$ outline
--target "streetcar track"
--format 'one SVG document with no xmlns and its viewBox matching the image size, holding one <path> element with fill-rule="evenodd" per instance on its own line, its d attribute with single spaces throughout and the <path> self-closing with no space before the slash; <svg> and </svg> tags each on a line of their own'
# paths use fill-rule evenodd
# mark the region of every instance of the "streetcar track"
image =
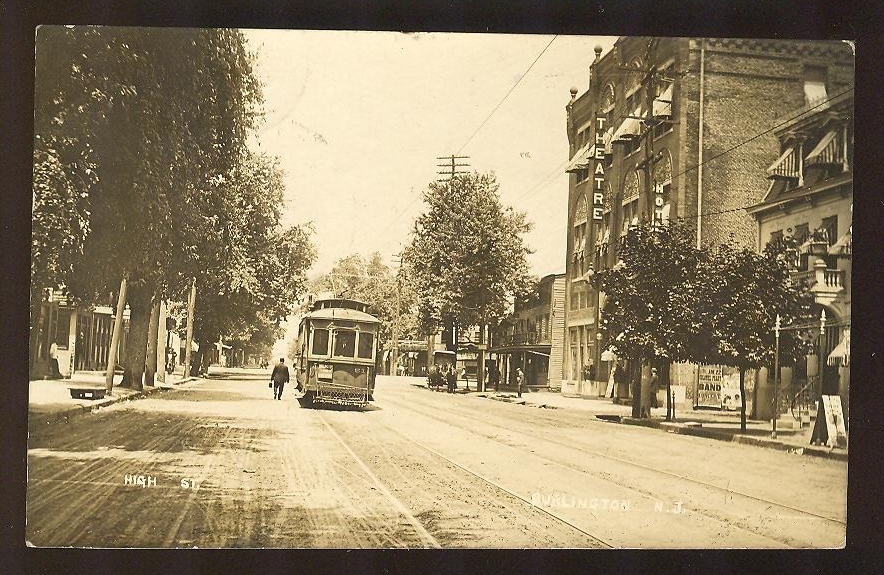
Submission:
<svg viewBox="0 0 884 575">
<path fill-rule="evenodd" d="M 619 458 L 574 446 L 570 444 L 538 436 L 535 429 L 532 437 L 585 454 L 603 458 L 638 467 L 648 471 L 659 473 L 701 485 L 705 488 L 723 492 L 727 495 L 737 495 L 757 502 L 779 507 L 844 526 L 845 522 L 787 505 L 724 488 L 692 478 Z M 734 521 L 720 516 L 712 510 L 692 510 L 684 508 L 683 513 L 706 518 L 779 543 L 792 544 L 762 532 L 742 521 Z M 600 474 L 531 452 L 533 456 L 551 463 L 559 467 L 594 477 L 606 482 L 652 497 L 655 493 L 633 486 L 625 486 L 621 482 L 613 480 L 606 474 Z M 460 430 L 479 435 L 469 427 L 453 423 L 450 418 L 457 415 L 450 411 L 445 411 L 446 419 L 432 415 L 415 408 L 412 404 L 400 404 L 420 415 L 453 426 Z M 483 420 L 486 425 L 512 432 L 512 428 L 489 422 L 487 416 Z M 489 437 L 489 438 L 515 449 L 519 448 L 500 439 Z M 456 416 L 462 419 L 469 419 L 468 416 Z"/>
<path fill-rule="evenodd" d="M 517 493 L 503 486 L 497 482 L 460 464 L 437 451 L 431 448 L 382 422 L 375 422 L 379 425 L 406 439 L 426 451 L 469 474 L 489 484 L 499 490 L 528 504 L 530 507 L 548 515 L 554 519 L 583 534 L 607 548 L 616 548 L 612 544 L 590 533 L 566 519 L 559 516 L 544 508 L 536 506 L 529 500 Z"/>
<path fill-rule="evenodd" d="M 433 449 L 423 444 L 401 432 L 379 421 L 373 422 L 416 445 L 433 456 L 446 462 L 452 466 L 473 476 L 490 485 L 496 489 L 528 505 L 531 510 L 540 512 L 584 535 L 606 548 L 616 548 L 612 544 L 596 536 L 564 518 L 557 515 L 548 510 L 538 507 L 521 495 L 482 475 L 452 460 Z M 518 511 L 505 504 L 506 509 L 515 513 Z M 347 449 L 360 461 L 360 460 L 345 443 Z M 324 423 L 337 435 L 327 422 L 323 419 Z M 339 441 L 344 441 L 338 436 Z"/>
<path fill-rule="evenodd" d="M 339 442 L 371 480 L 375 483 L 383 495 L 387 497 L 401 515 L 405 517 L 409 524 L 415 529 L 417 533 L 430 547 L 438 549 L 442 547 L 435 537 L 429 533 L 423 525 L 407 508 L 383 483 L 377 476 L 340 436 L 326 420 L 321 412 L 317 412 L 318 419 L 329 431 L 335 439 Z"/>
<path fill-rule="evenodd" d="M 776 506 L 785 509 L 842 525 L 846 525 L 846 521 L 833 518 L 793 506 L 717 485 L 698 479 L 615 456 L 588 449 L 548 437 L 545 433 L 542 440 L 556 445 L 594 456 L 612 460 L 625 464 L 693 483 L 712 489 L 723 492 L 727 495 L 737 495 L 763 503 Z M 440 418 L 415 409 L 411 405 L 407 405 L 409 409 L 440 422 L 452 424 L 449 420 Z M 491 426 L 511 432 L 514 429 L 490 422 L 486 417 L 484 423 Z M 459 429 L 471 431 L 468 427 L 457 425 Z M 537 432 L 535 428 L 531 437 L 538 438 Z M 551 459 L 545 458 L 553 463 L 563 465 Z M 446 416 L 451 416 L 453 412 L 446 412 Z M 458 416 L 464 418 L 467 416 Z"/>
</svg>

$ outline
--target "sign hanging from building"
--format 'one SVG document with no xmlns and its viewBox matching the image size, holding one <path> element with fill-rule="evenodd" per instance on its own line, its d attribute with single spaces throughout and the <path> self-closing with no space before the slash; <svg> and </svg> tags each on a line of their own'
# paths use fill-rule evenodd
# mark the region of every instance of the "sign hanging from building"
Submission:
<svg viewBox="0 0 884 575">
<path fill-rule="evenodd" d="M 596 161 L 593 173 L 592 216 L 593 221 L 599 221 L 603 220 L 604 203 L 604 191 L 605 174 L 604 167 L 605 151 L 604 132 L 606 120 L 604 116 L 596 117 L 597 126 L 595 137 L 595 145 L 592 157 Z"/>
</svg>

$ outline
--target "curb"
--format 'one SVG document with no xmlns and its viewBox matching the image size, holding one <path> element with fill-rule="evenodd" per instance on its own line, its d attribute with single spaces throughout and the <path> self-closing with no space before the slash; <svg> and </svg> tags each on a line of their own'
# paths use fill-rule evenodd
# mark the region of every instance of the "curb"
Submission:
<svg viewBox="0 0 884 575">
<path fill-rule="evenodd" d="M 161 386 L 146 387 L 140 391 L 124 396 L 110 396 L 110 400 L 95 404 L 89 405 L 78 405 L 67 408 L 51 413 L 47 413 L 43 415 L 29 415 L 29 427 L 31 418 L 39 418 L 40 423 L 53 424 L 62 421 L 66 421 L 73 417 L 84 414 L 97 412 L 103 408 L 125 401 L 142 399 L 160 391 L 173 390 L 183 384 L 191 382 L 200 378 L 194 377 L 190 377 L 177 382 Z"/>
<path fill-rule="evenodd" d="M 842 461 L 848 461 L 848 452 L 844 450 L 838 450 L 812 445 L 798 446 L 767 438 L 754 437 L 737 433 L 726 433 L 699 426 L 689 426 L 657 419 L 639 419 L 620 415 L 604 417 L 594 414 L 598 420 L 661 430 L 670 433 L 693 436 L 779 450 L 797 455 L 810 456 Z M 514 397 L 510 398 L 502 397 L 485 396 L 486 398 L 502 402 L 528 405 L 525 401 Z M 548 407 L 543 404 L 536 407 Z"/>
<path fill-rule="evenodd" d="M 745 435 L 725 433 L 701 427 L 686 426 L 676 423 L 644 419 L 622 418 L 621 423 L 659 429 L 670 433 L 693 436 L 779 450 L 798 455 L 804 455 L 843 461 L 848 461 L 848 451 L 831 449 L 812 445 L 797 446 L 772 439 Z"/>
</svg>

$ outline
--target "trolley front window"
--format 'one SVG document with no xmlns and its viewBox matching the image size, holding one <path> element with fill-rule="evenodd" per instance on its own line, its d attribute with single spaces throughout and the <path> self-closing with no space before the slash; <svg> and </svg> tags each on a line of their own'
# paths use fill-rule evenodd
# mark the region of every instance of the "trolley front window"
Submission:
<svg viewBox="0 0 884 575">
<path fill-rule="evenodd" d="M 358 352 L 358 357 L 361 358 L 371 359 L 374 345 L 374 333 L 361 331 L 359 335 Z"/>
<path fill-rule="evenodd" d="M 313 355 L 317 355 L 324 356 L 328 355 L 329 333 L 328 329 L 314 329 L 313 331 L 311 353 Z"/>
<path fill-rule="evenodd" d="M 338 330 L 335 334 L 334 351 L 333 356 L 346 357 L 352 358 L 355 354 L 356 332 L 352 331 Z"/>
</svg>

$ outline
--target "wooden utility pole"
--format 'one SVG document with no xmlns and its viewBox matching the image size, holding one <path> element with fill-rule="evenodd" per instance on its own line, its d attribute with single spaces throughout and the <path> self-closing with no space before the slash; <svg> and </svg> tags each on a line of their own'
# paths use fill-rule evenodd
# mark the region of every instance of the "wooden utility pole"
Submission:
<svg viewBox="0 0 884 575">
<path fill-rule="evenodd" d="M 446 169 L 443 171 L 436 172 L 441 175 L 447 175 L 450 177 L 441 179 L 439 181 L 448 181 L 453 178 L 456 174 L 465 174 L 469 171 L 458 170 L 458 168 L 465 167 L 469 167 L 469 163 L 458 163 L 459 160 L 465 160 L 469 159 L 469 156 L 463 156 L 449 155 L 451 156 L 437 157 L 437 160 L 446 160 L 447 163 L 437 164 L 437 167 Z"/>
<path fill-rule="evenodd" d="M 122 330 L 123 314 L 125 307 L 127 284 L 127 278 L 125 274 L 121 281 L 118 299 L 110 349 L 108 353 L 108 362 L 106 374 L 105 389 L 107 395 L 112 395 L 113 381 L 116 364 L 116 356 L 119 345 Z"/>
<path fill-rule="evenodd" d="M 146 362 L 144 378 L 146 385 L 151 386 L 155 385 L 156 374 L 158 370 L 158 363 L 157 359 L 160 316 L 160 301 L 159 294 L 156 294 L 152 303 L 149 325 L 146 355 Z"/>
<path fill-rule="evenodd" d="M 157 373 L 157 380 L 164 384 L 166 380 L 166 368 L 168 360 L 167 354 L 168 350 L 168 332 L 166 324 L 167 314 L 167 306 L 165 302 L 161 300 L 158 326 L 157 343 Z M 163 342 L 163 348 L 160 352 L 160 342 Z"/>
<path fill-rule="evenodd" d="M 193 334 L 194 316 L 196 292 L 196 279 L 194 278 L 192 282 L 188 303 L 188 313 L 186 333 L 185 363 L 184 372 L 184 378 L 190 377 L 191 373 L 191 364 L 192 350 Z"/>
<path fill-rule="evenodd" d="M 658 188 L 653 180 L 654 172 L 653 167 L 656 160 L 653 145 L 655 130 L 658 121 L 654 115 L 654 103 L 657 96 L 655 88 L 659 71 L 656 64 L 656 53 L 657 39 L 651 39 L 648 44 L 645 60 L 648 64 L 648 68 L 642 68 L 620 65 L 621 70 L 644 74 L 641 82 L 645 95 L 645 115 L 634 118 L 641 121 L 644 125 L 639 136 L 643 141 L 644 157 L 636 168 L 644 173 L 645 200 L 650 203 L 648 211 L 652 224 L 656 225 L 658 205 L 662 206 L 662 188 Z M 639 385 L 634 387 L 632 410 L 632 417 L 639 417 L 642 411 L 642 399 L 646 394 L 643 389 L 647 385 L 641 383 L 640 368 L 638 371 Z M 671 397 L 667 392 L 667 413 L 669 413 Z M 669 389 L 667 380 L 667 390 Z"/>
<path fill-rule="evenodd" d="M 392 333 L 392 342 L 390 364 L 390 375 L 397 375 L 398 360 L 399 354 L 399 326 L 400 316 L 401 294 L 401 280 L 400 276 L 401 268 L 401 254 L 395 254 L 393 262 L 397 264 L 396 283 L 396 292 L 395 315 Z"/>
</svg>

